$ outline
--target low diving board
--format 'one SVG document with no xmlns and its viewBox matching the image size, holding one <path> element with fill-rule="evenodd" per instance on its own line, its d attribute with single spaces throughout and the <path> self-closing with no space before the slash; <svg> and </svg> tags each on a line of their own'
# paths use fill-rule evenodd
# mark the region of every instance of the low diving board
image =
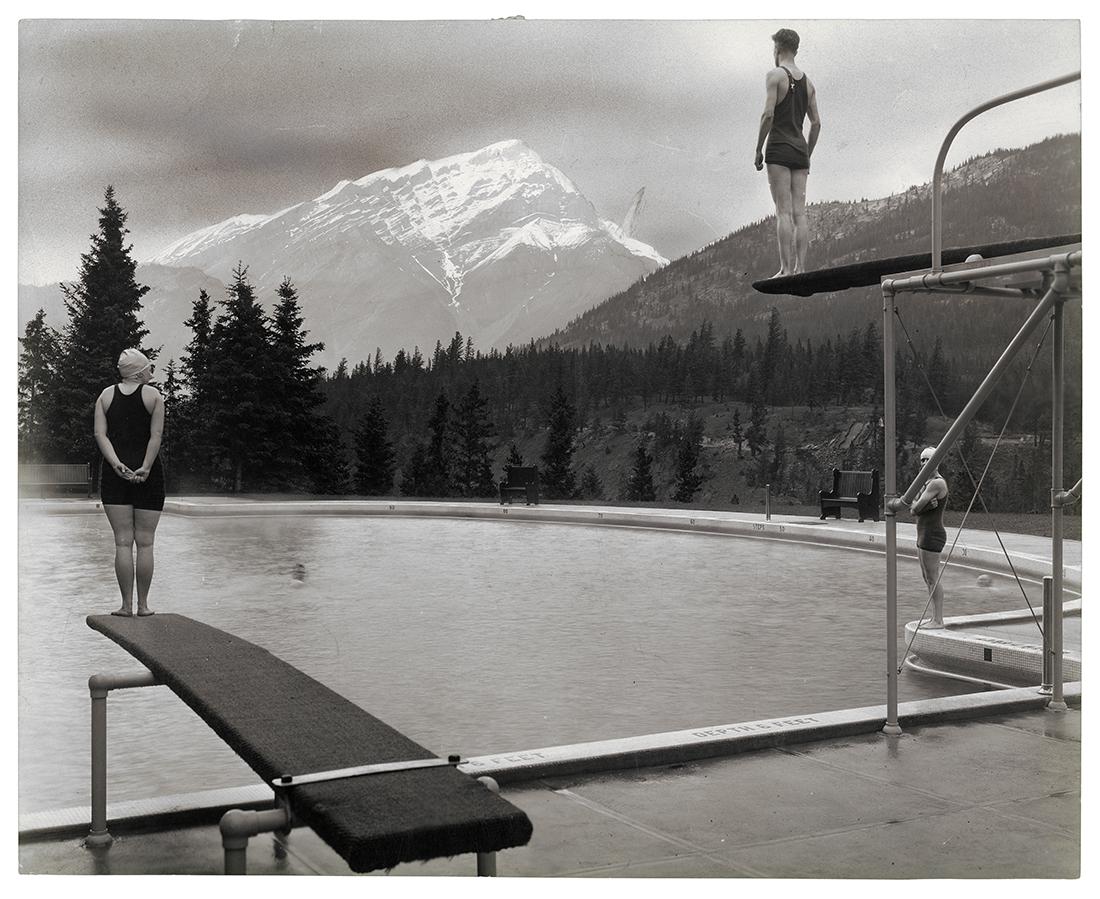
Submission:
<svg viewBox="0 0 1100 899">
<path fill-rule="evenodd" d="M 847 265 L 756 281 L 751 286 L 760 293 L 807 297 L 815 294 L 840 291 L 852 288 L 878 285 L 884 277 L 917 270 L 931 269 L 931 252 L 864 261 Z M 1025 239 L 977 246 L 942 249 L 941 262 L 945 265 L 961 263 L 976 253 L 986 259 L 1081 243 L 1081 234 Z"/>
<path fill-rule="evenodd" d="M 167 685 L 268 784 L 283 778 L 393 763 L 412 763 L 417 766 L 365 776 L 340 777 L 275 789 L 294 824 L 308 825 L 358 873 L 391 868 L 400 863 L 475 852 L 480 856 L 528 843 L 533 827 L 526 814 L 479 782 L 311 677 L 261 647 L 213 627 L 178 614 L 160 613 L 145 618 L 90 615 L 86 623 L 124 648 L 152 673 L 156 683 Z"/>
</svg>

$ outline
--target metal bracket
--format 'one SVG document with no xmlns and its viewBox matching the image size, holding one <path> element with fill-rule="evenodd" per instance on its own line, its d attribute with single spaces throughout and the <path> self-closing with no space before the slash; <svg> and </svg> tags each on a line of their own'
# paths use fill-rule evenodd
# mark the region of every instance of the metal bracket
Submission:
<svg viewBox="0 0 1100 899">
<path fill-rule="evenodd" d="M 403 771 L 450 766 L 455 767 L 463 761 L 459 755 L 451 755 L 447 759 L 437 758 L 381 763 L 296 775 L 283 775 L 272 780 L 271 784 L 277 788 L 283 788 L 347 778 Z"/>
</svg>

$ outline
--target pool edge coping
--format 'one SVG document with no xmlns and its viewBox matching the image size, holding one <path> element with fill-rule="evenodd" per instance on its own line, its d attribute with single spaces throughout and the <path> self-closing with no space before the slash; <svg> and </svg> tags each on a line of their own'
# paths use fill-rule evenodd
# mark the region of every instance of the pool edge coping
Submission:
<svg viewBox="0 0 1100 899">
<path fill-rule="evenodd" d="M 503 785 L 514 785 L 549 777 L 584 776 L 723 758 L 749 752 L 881 732 L 886 719 L 885 705 L 769 719 L 474 757 L 460 763 L 459 769 L 474 776 L 490 776 Z M 108 823 L 118 833 L 168 829 L 210 822 L 230 808 L 270 808 L 275 794 L 264 783 L 117 803 L 108 807 Z M 944 724 L 1003 714 L 1046 709 L 1051 697 L 1034 686 L 899 703 L 898 715 L 901 728 Z M 18 828 L 20 842 L 83 838 L 90 827 L 90 809 L 85 806 L 20 814 Z M 1065 684 L 1065 701 L 1077 707 L 1081 702 L 1081 682 Z"/>
</svg>

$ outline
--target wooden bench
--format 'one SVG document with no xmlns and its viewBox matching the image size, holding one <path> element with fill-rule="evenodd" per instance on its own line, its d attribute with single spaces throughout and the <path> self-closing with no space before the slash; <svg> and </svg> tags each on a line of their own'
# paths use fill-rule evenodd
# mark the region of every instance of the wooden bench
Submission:
<svg viewBox="0 0 1100 899">
<path fill-rule="evenodd" d="M 878 522 L 882 500 L 882 496 L 878 470 L 864 471 L 844 471 L 833 469 L 833 488 L 828 491 L 820 491 L 821 521 L 829 514 L 835 514 L 835 518 L 840 519 L 842 507 L 856 508 L 860 523 L 869 517 Z"/>
<path fill-rule="evenodd" d="M 459 758 L 440 758 L 311 677 L 261 647 L 180 614 L 160 613 L 146 618 L 90 615 L 86 623 L 130 652 L 147 670 L 131 675 L 95 675 L 88 681 L 92 696 L 92 826 L 87 845 L 110 846 L 106 817 L 106 699 L 109 689 L 165 684 L 178 695 L 275 791 L 275 808 L 259 811 L 229 810 L 221 821 L 226 873 L 244 873 L 248 837 L 265 831 L 288 832 L 298 824 L 309 826 L 358 873 L 391 868 L 400 863 L 477 852 L 479 874 L 495 874 L 495 851 L 527 844 L 533 828 L 526 814 L 496 794 L 491 778 L 476 779 L 458 769 Z"/>
<path fill-rule="evenodd" d="M 40 464 L 19 464 L 19 489 L 37 487 L 40 495 L 44 495 L 46 487 L 70 487 L 83 489 L 89 498 L 92 496 L 91 467 L 88 463 L 44 463 Z"/>
<path fill-rule="evenodd" d="M 539 504 L 539 476 L 537 467 L 507 466 L 505 470 L 505 478 L 500 484 L 500 503 L 504 504 L 506 500 L 510 505 L 514 497 L 522 497 L 527 505 Z"/>
</svg>

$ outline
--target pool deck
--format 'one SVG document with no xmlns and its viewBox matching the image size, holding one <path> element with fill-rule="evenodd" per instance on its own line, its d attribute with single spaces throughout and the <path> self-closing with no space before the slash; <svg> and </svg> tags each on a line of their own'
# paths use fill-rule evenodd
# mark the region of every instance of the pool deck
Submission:
<svg viewBox="0 0 1100 899">
<path fill-rule="evenodd" d="M 761 722 L 471 760 L 474 767 L 498 777 L 505 796 L 528 813 L 536 829 L 531 845 L 499 854 L 501 876 L 662 877 L 983 878 L 1078 877 L 1081 863 L 1080 683 L 1067 684 L 1068 711 L 1047 710 L 1033 688 L 902 704 L 903 735 L 889 738 L 878 732 L 881 708 L 826 712 L 797 722 Z M 88 811 L 76 809 L 20 817 L 20 871 L 27 873 L 211 873 L 221 871 L 222 855 L 215 814 L 232 805 L 269 801 L 254 787 L 223 794 L 192 794 L 110 809 L 111 820 L 122 819 L 113 848 L 94 852 L 79 847 Z M 198 497 L 170 499 L 165 512 L 189 516 L 280 514 L 388 515 L 521 520 L 658 528 L 802 541 L 882 553 L 885 545 L 885 523 L 684 510 L 552 505 L 533 507 L 403 501 L 272 502 Z M 938 661 L 994 651 L 997 664 L 1033 665 L 1037 630 L 1027 611 L 948 619 L 944 631 L 920 630 L 913 650 L 931 650 Z M 272 836 L 254 838 L 248 866 L 255 873 L 348 874 L 344 861 L 308 830 L 295 830 L 284 852 L 275 853 Z M 1034 579 L 1050 572 L 1050 539 L 1016 534 L 1000 535 L 1019 573 Z M 995 534 L 967 529 L 952 561 L 982 571 L 1006 569 Z M 1081 677 L 1080 599 L 1067 594 L 1065 629 L 1066 681 Z M 398 867 L 391 875 L 473 875 L 472 857 Z M 1066 589 L 1080 593 L 1082 543 L 1066 540 L 1064 549 Z M 34 501 L 39 508 L 58 513 L 95 511 L 95 500 Z M 915 527 L 898 522 L 899 554 L 915 555 Z"/>
<path fill-rule="evenodd" d="M 535 826 L 531 844 L 497 855 L 501 877 L 668 878 L 1076 878 L 1081 872 L 1081 711 L 1071 706 L 1067 711 L 1036 710 L 910 727 L 898 738 L 875 733 L 769 748 L 725 758 L 586 775 L 546 777 L 502 787 L 503 795 L 526 812 Z M 87 874 L 155 874 L 220 873 L 223 860 L 216 818 L 206 822 L 166 822 L 157 831 L 117 832 L 109 850 L 86 850 L 76 836 L 24 842 L 18 848 L 22 873 Z M 272 834 L 253 838 L 249 853 L 250 874 L 349 874 L 345 863 L 307 828 L 293 831 L 281 853 Z M 397 867 L 389 876 L 474 876 L 474 858 L 465 856 Z"/>
</svg>

